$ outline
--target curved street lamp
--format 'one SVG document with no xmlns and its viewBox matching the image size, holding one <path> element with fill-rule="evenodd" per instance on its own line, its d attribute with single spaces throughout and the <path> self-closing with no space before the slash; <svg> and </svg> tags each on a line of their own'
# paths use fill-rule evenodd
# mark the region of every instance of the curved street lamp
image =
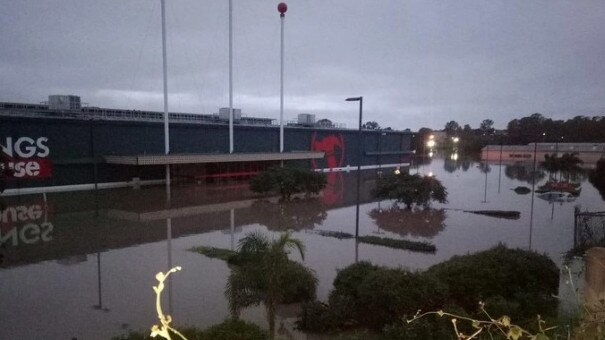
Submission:
<svg viewBox="0 0 605 340">
<path fill-rule="evenodd" d="M 359 234 L 359 215 L 360 193 L 360 174 L 362 158 L 362 118 L 363 96 L 357 97 L 350 97 L 345 100 L 348 101 L 359 101 L 359 116 L 358 139 L 358 159 L 357 164 L 358 162 L 357 169 L 357 186 L 356 223 L 355 237 L 358 238 Z"/>
</svg>

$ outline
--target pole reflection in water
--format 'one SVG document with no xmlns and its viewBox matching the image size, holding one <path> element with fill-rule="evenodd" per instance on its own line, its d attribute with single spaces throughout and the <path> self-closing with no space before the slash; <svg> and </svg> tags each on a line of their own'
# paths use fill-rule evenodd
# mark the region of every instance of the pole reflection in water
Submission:
<svg viewBox="0 0 605 340">
<path fill-rule="evenodd" d="M 529 238 L 529 250 L 532 250 L 533 223 L 534 207 L 535 191 L 536 173 L 537 151 L 537 142 L 535 142 L 534 145 L 533 169 L 532 174 L 532 189 L 530 217 Z"/>
<path fill-rule="evenodd" d="M 104 312 L 109 312 L 109 308 L 105 307 L 103 307 L 102 294 L 102 284 L 101 263 L 101 253 L 97 252 L 97 281 L 98 301 L 97 305 L 93 305 L 93 309 L 100 310 Z"/>
<path fill-rule="evenodd" d="M 232 207 L 232 209 L 230 209 L 230 226 L 231 250 L 234 251 L 235 249 L 235 211 Z"/>
</svg>

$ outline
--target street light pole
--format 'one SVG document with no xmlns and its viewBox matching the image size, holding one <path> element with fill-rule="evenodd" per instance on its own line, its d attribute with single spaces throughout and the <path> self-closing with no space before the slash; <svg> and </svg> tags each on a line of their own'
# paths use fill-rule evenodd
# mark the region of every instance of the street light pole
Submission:
<svg viewBox="0 0 605 340">
<path fill-rule="evenodd" d="M 287 10 L 287 4 L 282 2 L 278 4 L 278 10 L 280 14 L 281 28 L 281 33 L 280 70 L 280 139 L 279 152 L 282 153 L 284 148 L 284 128 L 283 119 L 284 97 L 283 93 L 284 83 L 284 24 L 285 14 Z"/>
<path fill-rule="evenodd" d="M 358 149 L 357 182 L 357 192 L 356 203 L 357 201 L 356 210 L 356 227 L 355 236 L 357 241 L 359 234 L 359 213 L 360 191 L 360 182 L 361 178 L 360 176 L 362 157 L 363 156 L 362 149 L 362 119 L 363 101 L 363 97 L 362 96 L 358 97 L 351 97 L 346 99 L 346 101 L 359 101 L 359 116 L 358 139 Z"/>
</svg>

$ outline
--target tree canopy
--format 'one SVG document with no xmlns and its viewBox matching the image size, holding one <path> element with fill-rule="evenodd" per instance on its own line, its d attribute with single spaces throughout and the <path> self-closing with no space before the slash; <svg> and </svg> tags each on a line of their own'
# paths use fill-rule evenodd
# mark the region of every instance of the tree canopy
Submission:
<svg viewBox="0 0 605 340">
<path fill-rule="evenodd" d="M 364 129 L 373 130 L 380 130 L 381 128 L 379 124 L 375 121 L 368 121 L 362 125 L 363 130 Z"/>
<path fill-rule="evenodd" d="M 276 309 L 279 304 L 310 301 L 315 298 L 318 281 L 313 271 L 299 263 L 289 259 L 288 254 L 292 251 L 298 252 L 304 260 L 305 246 L 299 239 L 293 238 L 289 232 L 281 234 L 277 239 L 270 240 L 262 232 L 253 232 L 248 234 L 238 243 L 238 253 L 233 260 L 232 272 L 228 278 L 225 294 L 228 300 L 231 311 L 234 318 L 238 317 L 242 308 L 261 304 L 265 305 L 269 326 L 270 337 L 274 337 Z"/>
<path fill-rule="evenodd" d="M 398 175 L 394 175 L 382 178 L 378 183 L 376 188 L 373 193 L 375 197 L 382 199 L 392 199 L 399 203 L 403 203 L 407 209 L 411 209 L 412 205 L 421 206 L 429 209 L 431 201 L 436 201 L 442 203 L 447 203 L 447 191 L 440 181 L 433 177 L 429 176 L 421 176 L 417 174 L 412 175 L 403 173 Z"/>
<path fill-rule="evenodd" d="M 285 166 L 281 167 L 274 167 L 262 172 L 250 180 L 250 189 L 254 192 L 263 194 L 271 192 L 280 194 L 283 200 L 290 200 L 291 196 L 296 193 L 304 193 L 308 196 L 317 194 L 327 185 L 327 179 L 325 174 L 320 172 L 316 172 L 309 169 L 290 167 L 292 166 Z"/>
<path fill-rule="evenodd" d="M 452 121 L 447 122 L 444 129 L 447 135 L 450 136 L 454 136 L 459 134 L 461 130 L 460 126 L 456 121 L 452 120 Z"/>
</svg>

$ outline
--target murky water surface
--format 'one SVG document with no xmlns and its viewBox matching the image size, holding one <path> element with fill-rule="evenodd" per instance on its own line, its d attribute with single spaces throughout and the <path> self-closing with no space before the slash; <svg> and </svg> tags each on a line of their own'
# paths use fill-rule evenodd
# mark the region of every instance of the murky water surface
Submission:
<svg viewBox="0 0 605 340">
<path fill-rule="evenodd" d="M 438 250 L 434 253 L 421 253 L 369 245 L 317 235 L 318 229 L 355 233 L 356 195 L 356 173 L 330 173 L 328 186 L 319 199 L 279 205 L 274 197 L 260 201 L 241 183 L 174 186 L 168 201 L 164 187 L 155 187 L 88 192 L 8 197 L 9 209 L 3 212 L 0 225 L 3 260 L 0 270 L 0 339 L 105 339 L 133 330 L 145 329 L 156 321 L 153 286 L 155 273 L 179 264 L 184 269 L 173 277 L 166 291 L 164 303 L 178 324 L 203 327 L 220 322 L 228 316 L 227 303 L 223 293 L 229 269 L 224 262 L 187 251 L 198 244 L 232 249 L 247 232 L 259 230 L 275 233 L 289 229 L 306 244 L 307 250 L 304 263 L 316 271 L 319 281 L 318 298 L 326 300 L 338 268 L 343 268 L 358 259 L 389 266 L 399 266 L 421 270 L 456 255 L 483 250 L 502 242 L 510 246 L 536 250 L 547 254 L 558 264 L 562 263 L 562 254 L 574 246 L 574 205 L 593 211 L 605 211 L 605 203 L 595 188 L 581 175 L 574 178 L 583 184 L 579 197 L 551 202 L 536 196 L 528 195 L 517 194 L 512 188 L 531 185 L 530 164 L 525 167 L 437 159 L 409 171 L 435 175 L 449 191 L 448 203 L 433 205 L 440 210 L 430 212 L 402 213 L 391 210 L 392 202 L 372 200 L 370 193 L 376 181 L 376 171 L 362 173 L 359 234 L 432 242 Z M 519 210 L 522 216 L 516 220 L 497 218 L 469 213 L 463 210 L 490 210 Z M 252 307 L 244 313 L 243 318 L 265 326 L 264 310 Z M 282 310 L 282 318 L 293 312 Z M 549 178 L 543 174 L 538 185 Z"/>
</svg>

